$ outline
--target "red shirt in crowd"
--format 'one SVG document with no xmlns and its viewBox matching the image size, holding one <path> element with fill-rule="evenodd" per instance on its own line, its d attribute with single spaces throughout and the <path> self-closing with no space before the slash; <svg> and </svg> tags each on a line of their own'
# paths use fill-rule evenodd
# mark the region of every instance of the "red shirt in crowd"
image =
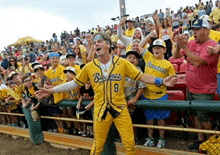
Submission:
<svg viewBox="0 0 220 155">
<path fill-rule="evenodd" d="M 217 44 L 218 43 L 213 40 L 210 40 L 204 44 L 201 45 L 196 43 L 195 40 L 193 40 L 188 43 L 188 47 L 191 51 L 193 53 L 203 59 L 207 64 L 203 66 L 197 67 L 192 64 L 188 58 L 187 59 L 186 58 L 187 62 L 186 83 L 187 87 L 191 93 L 202 94 L 214 94 L 217 89 L 217 73 L 218 73 L 217 69 L 219 54 L 213 55 L 209 55 L 207 52 L 207 47 L 209 46 L 213 46 L 214 48 Z M 184 50 L 181 50 L 181 53 L 185 55 Z"/>
</svg>

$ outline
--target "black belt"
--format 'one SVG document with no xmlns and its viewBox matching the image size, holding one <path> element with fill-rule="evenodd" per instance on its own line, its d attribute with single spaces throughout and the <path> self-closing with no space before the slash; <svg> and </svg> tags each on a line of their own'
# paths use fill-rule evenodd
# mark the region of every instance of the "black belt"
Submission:
<svg viewBox="0 0 220 155">
<path fill-rule="evenodd" d="M 111 117 L 115 118 L 120 115 L 120 113 L 111 107 L 110 108 L 106 108 L 103 114 L 102 119 L 103 121 L 105 119 L 108 111 L 109 111 L 109 113 L 113 116 Z"/>
</svg>

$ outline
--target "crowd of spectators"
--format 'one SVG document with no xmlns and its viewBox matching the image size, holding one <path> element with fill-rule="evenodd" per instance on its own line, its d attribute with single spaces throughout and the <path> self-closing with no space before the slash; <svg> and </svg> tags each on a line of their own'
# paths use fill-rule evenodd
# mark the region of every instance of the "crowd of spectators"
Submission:
<svg viewBox="0 0 220 155">
<path fill-rule="evenodd" d="M 92 116 L 90 112 L 94 103 L 94 93 L 89 81 L 85 86 L 66 93 L 56 93 L 49 97 L 43 100 L 38 100 L 34 93 L 42 87 L 47 88 L 55 87 L 63 83 L 73 80 L 85 65 L 96 58 L 95 52 L 92 45 L 93 37 L 96 33 L 104 33 L 111 37 L 112 43 L 111 42 L 112 55 L 127 59 L 139 69 L 146 73 L 151 75 L 165 77 L 169 75 L 175 75 L 175 71 L 173 65 L 167 60 L 174 55 L 177 59 L 176 51 L 180 46 L 179 35 L 182 34 L 188 40 L 192 40 L 192 30 L 190 30 L 196 20 L 202 19 L 209 23 L 210 33 L 209 37 L 216 42 L 220 42 L 220 2 L 207 1 L 205 4 L 199 0 L 199 3 L 194 6 L 181 7 L 176 13 L 168 7 L 163 13 L 163 10 L 155 11 L 152 15 L 152 19 L 135 17 L 135 19 L 129 19 L 122 18 L 118 24 L 113 25 L 102 28 L 98 25 L 97 28 L 93 28 L 87 32 L 80 32 L 78 26 L 75 31 L 69 33 L 65 31 L 61 33 L 60 38 L 54 33 L 51 39 L 41 43 L 36 43 L 30 42 L 25 45 L 20 45 L 13 47 L 9 46 L 2 51 L 0 73 L 1 74 L 0 83 L 1 101 L 5 103 L 1 105 L 1 111 L 6 112 L 22 113 L 22 108 L 38 109 L 42 115 L 73 118 L 77 118 L 76 111 L 80 109 L 84 113 L 83 118 L 92 120 Z M 128 102 L 128 107 L 134 122 L 132 123 L 137 123 L 142 116 L 137 116 L 135 105 L 138 99 L 155 100 L 155 99 L 164 100 L 168 99 L 165 86 L 161 87 L 154 85 L 146 85 L 140 82 L 135 82 L 128 78 L 126 81 L 125 95 Z M 86 124 L 66 121 L 43 121 L 43 130 L 68 134 L 72 134 L 84 136 L 93 136 L 92 126 Z M 165 126 L 165 119 L 171 116 L 169 111 L 156 111 L 148 110 L 144 112 L 146 120 L 141 121 L 146 123 L 152 126 L 154 118 L 158 120 L 157 124 L 161 126 Z M 27 127 L 26 120 L 16 116 L 5 116 L 1 115 L 1 123 L 13 126 Z M 68 98 L 79 101 L 75 108 L 68 107 L 60 107 L 59 102 Z M 147 139 L 143 146 L 154 146 L 153 130 L 149 128 Z M 160 130 L 157 147 L 164 148 L 165 144 L 164 130 Z M 80 106 L 83 100 L 91 100 L 90 104 L 85 107 Z M 201 144 L 206 138 L 200 138 L 198 144 Z M 192 64 L 192 60 L 188 60 L 183 63 Z M 180 56 L 189 57 L 186 52 Z M 159 71 L 162 75 L 155 73 L 155 70 Z M 210 126 L 204 129 L 211 129 Z M 195 149 L 190 146 L 189 149 Z M 137 133 L 135 138 L 138 139 Z"/>
</svg>

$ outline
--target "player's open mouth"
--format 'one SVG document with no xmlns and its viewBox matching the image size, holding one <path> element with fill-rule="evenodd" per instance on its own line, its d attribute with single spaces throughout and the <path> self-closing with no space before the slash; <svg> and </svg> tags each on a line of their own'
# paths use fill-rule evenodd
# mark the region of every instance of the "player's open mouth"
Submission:
<svg viewBox="0 0 220 155">
<path fill-rule="evenodd" d="M 97 48 L 96 51 L 100 51 L 101 49 L 102 48 Z"/>
</svg>

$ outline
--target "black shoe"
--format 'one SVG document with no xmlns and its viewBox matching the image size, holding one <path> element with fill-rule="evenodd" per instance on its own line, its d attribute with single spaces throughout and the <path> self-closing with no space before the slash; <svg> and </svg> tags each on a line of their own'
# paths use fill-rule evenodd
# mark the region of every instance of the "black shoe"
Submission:
<svg viewBox="0 0 220 155">
<path fill-rule="evenodd" d="M 199 145 L 203 143 L 205 141 L 198 141 L 200 140 L 197 141 L 193 144 L 188 147 L 187 150 L 190 151 L 195 150 L 199 150 Z"/>
</svg>

